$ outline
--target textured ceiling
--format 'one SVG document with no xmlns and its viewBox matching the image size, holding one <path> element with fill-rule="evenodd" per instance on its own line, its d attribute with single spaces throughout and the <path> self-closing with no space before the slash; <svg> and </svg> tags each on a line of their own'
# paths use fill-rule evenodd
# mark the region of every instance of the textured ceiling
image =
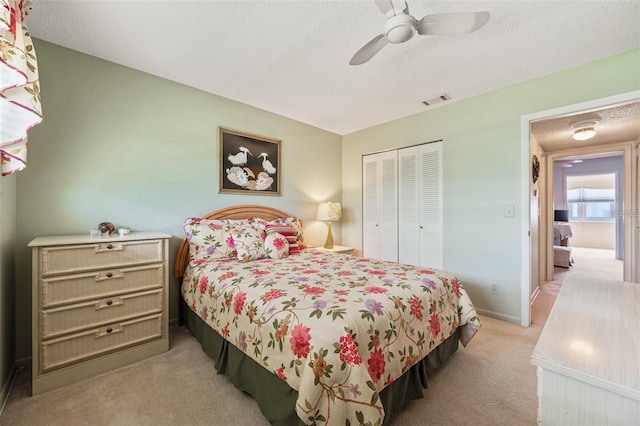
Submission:
<svg viewBox="0 0 640 426">
<path fill-rule="evenodd" d="M 475 33 L 459 36 L 417 36 L 403 44 L 387 46 L 367 64 L 351 67 L 348 62 L 357 50 L 382 31 L 386 19 L 371 0 L 351 1 L 127 1 L 48 0 L 34 2 L 34 7 L 26 22 L 34 37 L 235 100 L 340 134 L 345 134 L 426 110 L 421 101 L 446 93 L 453 98 L 452 102 L 640 47 L 640 1 L 408 1 L 409 11 L 418 19 L 427 14 L 439 13 L 488 11 L 492 15 L 489 23 Z"/>
<path fill-rule="evenodd" d="M 633 141 L 640 141 L 640 100 L 605 107 L 592 111 L 587 111 L 560 117 L 543 120 L 531 123 L 531 132 L 545 152 L 561 151 L 579 148 L 596 146 Z M 593 138 L 585 141 L 577 141 L 572 138 L 574 131 L 573 126 L 584 121 L 596 121 L 594 128 L 598 132 Z"/>
</svg>

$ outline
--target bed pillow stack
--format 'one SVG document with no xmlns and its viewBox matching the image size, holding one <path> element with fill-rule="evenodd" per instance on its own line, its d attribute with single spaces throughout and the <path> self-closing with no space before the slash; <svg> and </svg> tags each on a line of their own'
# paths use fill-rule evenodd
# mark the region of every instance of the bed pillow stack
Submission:
<svg viewBox="0 0 640 426">
<path fill-rule="evenodd" d="M 212 260 L 235 258 L 242 262 L 261 259 L 268 257 L 279 259 L 292 254 L 296 254 L 305 248 L 302 223 L 297 217 L 286 217 L 268 221 L 258 218 L 249 218 L 240 220 L 228 219 L 212 219 L 190 218 L 186 219 L 183 226 L 189 245 L 189 261 L 198 264 Z"/>
</svg>

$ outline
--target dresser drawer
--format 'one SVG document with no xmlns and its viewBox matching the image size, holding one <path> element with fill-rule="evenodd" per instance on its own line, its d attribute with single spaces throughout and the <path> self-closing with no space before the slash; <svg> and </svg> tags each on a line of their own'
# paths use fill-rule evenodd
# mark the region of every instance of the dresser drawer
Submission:
<svg viewBox="0 0 640 426">
<path fill-rule="evenodd" d="M 122 241 L 111 241 L 107 240 L 90 244 L 45 247 L 41 251 L 42 275 L 65 274 L 84 271 L 130 265 L 158 262 L 163 261 L 163 240 Z"/>
<path fill-rule="evenodd" d="M 45 278 L 41 280 L 41 287 L 42 307 L 46 308 L 69 303 L 73 303 L 111 296 L 126 292 L 134 292 L 163 286 L 165 275 L 163 264 L 154 264 L 135 267 L 99 271 L 88 273 Z"/>
<path fill-rule="evenodd" d="M 48 338 L 84 329 L 124 320 L 138 316 L 148 315 L 154 313 L 161 312 L 163 307 L 163 290 L 159 289 L 110 297 L 44 310 L 42 314 L 42 338 Z"/>
<path fill-rule="evenodd" d="M 58 338 L 46 340 L 41 343 L 41 371 L 45 372 L 74 363 L 86 360 L 113 351 L 162 337 L 162 323 L 163 313 L 111 324 Z"/>
</svg>

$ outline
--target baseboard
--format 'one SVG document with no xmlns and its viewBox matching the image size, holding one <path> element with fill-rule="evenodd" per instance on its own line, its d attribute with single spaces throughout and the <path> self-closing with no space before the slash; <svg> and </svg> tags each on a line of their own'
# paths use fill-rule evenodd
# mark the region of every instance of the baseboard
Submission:
<svg viewBox="0 0 640 426">
<path fill-rule="evenodd" d="M 11 368 L 8 376 L 0 391 L 0 418 L 6 405 L 13 383 L 16 377 L 17 367 L 16 363 L 14 363 Z"/>
<path fill-rule="evenodd" d="M 520 325 L 521 318 L 507 315 L 492 311 L 476 308 L 478 314 L 507 322 L 516 324 Z"/>
</svg>

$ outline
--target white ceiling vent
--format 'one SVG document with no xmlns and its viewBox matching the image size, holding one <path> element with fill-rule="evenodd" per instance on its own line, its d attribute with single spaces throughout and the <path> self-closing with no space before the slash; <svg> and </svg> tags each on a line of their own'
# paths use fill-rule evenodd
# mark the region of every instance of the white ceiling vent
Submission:
<svg viewBox="0 0 640 426">
<path fill-rule="evenodd" d="M 451 99 L 451 97 L 445 93 L 443 93 L 433 98 L 423 101 L 421 102 L 426 106 L 432 106 L 447 101 Z"/>
</svg>

